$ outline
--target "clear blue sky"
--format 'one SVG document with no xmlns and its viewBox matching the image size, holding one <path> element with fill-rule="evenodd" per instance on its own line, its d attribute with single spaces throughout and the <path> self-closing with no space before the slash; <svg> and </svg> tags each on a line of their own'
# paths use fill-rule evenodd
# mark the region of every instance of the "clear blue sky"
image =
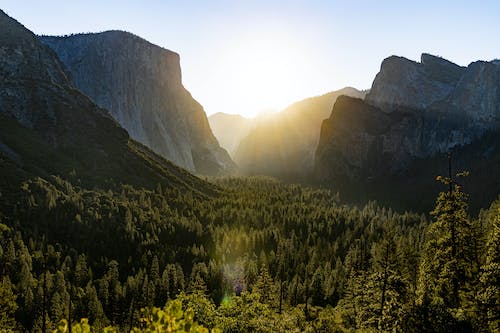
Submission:
<svg viewBox="0 0 500 333">
<path fill-rule="evenodd" d="M 0 0 L 0 7 L 35 33 L 60 35 L 78 32 L 95 32 L 113 29 L 130 31 L 150 41 L 180 54 L 184 85 L 205 108 L 209 115 L 218 111 L 251 115 L 268 108 L 279 109 L 297 100 L 348 86 L 364 89 L 369 88 L 382 60 L 394 53 L 417 61 L 422 52 L 436 54 L 464 66 L 475 60 L 489 60 L 500 57 L 500 1 L 416 1 L 376 0 L 340 1 L 298 0 L 284 1 L 260 0 L 238 1 L 173 1 L 147 0 L 141 1 L 89 0 L 85 1 L 39 0 Z"/>
</svg>

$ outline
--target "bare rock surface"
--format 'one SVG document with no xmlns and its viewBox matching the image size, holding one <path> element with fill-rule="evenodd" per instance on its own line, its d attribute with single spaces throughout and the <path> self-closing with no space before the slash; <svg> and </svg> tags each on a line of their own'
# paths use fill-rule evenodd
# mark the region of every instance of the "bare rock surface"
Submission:
<svg viewBox="0 0 500 333">
<path fill-rule="evenodd" d="M 111 114 L 129 133 L 135 139 L 149 147 L 159 154 L 192 172 L 204 174 L 225 174 L 233 171 L 235 166 L 226 151 L 220 147 L 210 128 L 206 115 L 202 107 L 183 86 L 181 80 L 181 72 L 178 54 L 150 43 L 143 39 L 130 33 L 121 31 L 109 31 L 95 34 L 80 34 L 63 37 L 41 36 L 41 40 L 56 52 L 70 73 L 76 87 L 86 94 L 100 106 L 107 109 Z"/>
</svg>

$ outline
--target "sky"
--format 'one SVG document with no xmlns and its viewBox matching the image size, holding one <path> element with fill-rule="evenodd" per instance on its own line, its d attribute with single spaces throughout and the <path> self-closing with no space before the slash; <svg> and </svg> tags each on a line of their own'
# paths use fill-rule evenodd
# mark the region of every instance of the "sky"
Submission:
<svg viewBox="0 0 500 333">
<path fill-rule="evenodd" d="M 97 32 L 114 29 L 129 31 L 151 42 L 180 54 L 183 84 L 204 107 L 208 115 L 218 112 L 236 113 L 251 117 L 262 112 L 281 109 L 298 100 L 350 86 L 360 89 L 369 89 L 382 61 L 392 54 L 418 61 L 423 52 L 438 55 L 464 66 L 475 60 L 489 60 L 500 58 L 500 1 L 439 1 L 368 0 L 348 1 L 293 0 L 285 1 L 261 0 L 201 0 L 197 1 L 151 0 L 134 1 L 98 0 L 75 1 L 61 0 L 0 0 L 0 8 L 37 34 L 60 35 L 82 32 Z"/>
</svg>

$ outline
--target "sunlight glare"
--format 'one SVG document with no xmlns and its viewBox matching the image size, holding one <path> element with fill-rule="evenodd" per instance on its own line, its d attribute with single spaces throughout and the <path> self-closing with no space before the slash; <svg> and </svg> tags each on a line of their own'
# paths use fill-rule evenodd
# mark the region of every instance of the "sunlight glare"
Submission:
<svg viewBox="0 0 500 333">
<path fill-rule="evenodd" d="M 233 112 L 248 116 L 254 116 L 265 113 L 270 110 L 280 110 L 301 97 L 304 92 L 299 78 L 308 76 L 307 71 L 311 62 L 307 57 L 307 50 L 291 38 L 287 36 L 269 36 L 263 35 L 259 37 L 249 37 L 238 41 L 236 45 L 230 45 L 224 53 L 224 73 L 219 73 L 222 77 L 226 77 L 225 86 L 221 88 L 227 92 L 227 105 L 239 105 L 240 109 Z"/>
</svg>

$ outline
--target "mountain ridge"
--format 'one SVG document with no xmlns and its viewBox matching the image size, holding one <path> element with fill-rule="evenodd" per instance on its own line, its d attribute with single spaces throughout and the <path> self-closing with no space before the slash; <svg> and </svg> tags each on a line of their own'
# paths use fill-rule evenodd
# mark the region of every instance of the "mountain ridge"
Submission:
<svg viewBox="0 0 500 333">
<path fill-rule="evenodd" d="M 401 57 L 392 56 L 384 60 L 369 92 L 364 100 L 345 97 L 338 99 L 333 108 L 330 117 L 323 122 L 320 139 L 315 156 L 315 176 L 320 183 L 353 188 L 352 198 L 373 195 L 372 199 L 383 196 L 384 184 L 393 184 L 398 195 L 405 196 L 403 184 L 408 184 L 406 177 L 411 180 L 414 188 L 420 188 L 421 195 L 425 195 L 425 189 L 416 184 L 426 182 L 427 188 L 435 190 L 428 180 L 434 178 L 431 171 L 437 166 L 433 161 L 451 151 L 460 161 L 460 166 L 471 171 L 471 190 L 476 198 L 481 197 L 480 192 L 496 193 L 500 191 L 500 185 L 493 181 L 488 182 L 488 190 L 477 185 L 482 176 L 473 172 L 492 173 L 500 166 L 498 161 L 499 145 L 495 141 L 482 139 L 486 134 L 490 138 L 500 135 L 500 66 L 489 62 L 474 62 L 465 68 L 438 57 L 423 54 L 421 64 Z M 490 156 L 492 165 L 476 160 L 478 156 Z M 478 153 L 466 148 L 472 145 L 478 148 Z M 491 201 L 493 197 L 488 197 L 483 203 Z M 414 169 L 415 164 L 420 165 L 420 169 Z M 379 183 L 375 187 L 369 183 Z M 481 203 L 475 202 L 476 207 Z"/>
<path fill-rule="evenodd" d="M 87 96 L 77 90 L 66 75 L 55 52 L 40 42 L 34 34 L 0 10 L 0 27 L 2 31 L 0 42 L 0 74 L 4 79 L 0 81 L 0 164 L 1 174 L 5 175 L 0 182 L 0 189 L 6 202 L 8 194 L 15 196 L 22 181 L 35 177 L 47 177 L 54 175 L 72 179 L 81 186 L 90 187 L 113 188 L 120 184 L 128 184 L 141 187 L 153 188 L 160 183 L 167 188 L 176 188 L 195 193 L 214 193 L 217 189 L 155 154 L 149 149 L 131 139 L 128 134 L 111 116 L 106 110 L 99 107 Z"/>
<path fill-rule="evenodd" d="M 109 110 L 112 115 L 129 133 L 134 138 L 168 159 L 192 172 L 215 175 L 234 172 L 235 166 L 228 154 L 219 145 L 211 130 L 204 109 L 183 86 L 179 54 L 151 43 L 131 33 L 119 30 L 112 30 L 99 33 L 70 35 L 66 37 L 40 36 L 40 40 L 54 50 L 65 65 L 77 87 L 96 102 L 100 106 Z"/>
</svg>

